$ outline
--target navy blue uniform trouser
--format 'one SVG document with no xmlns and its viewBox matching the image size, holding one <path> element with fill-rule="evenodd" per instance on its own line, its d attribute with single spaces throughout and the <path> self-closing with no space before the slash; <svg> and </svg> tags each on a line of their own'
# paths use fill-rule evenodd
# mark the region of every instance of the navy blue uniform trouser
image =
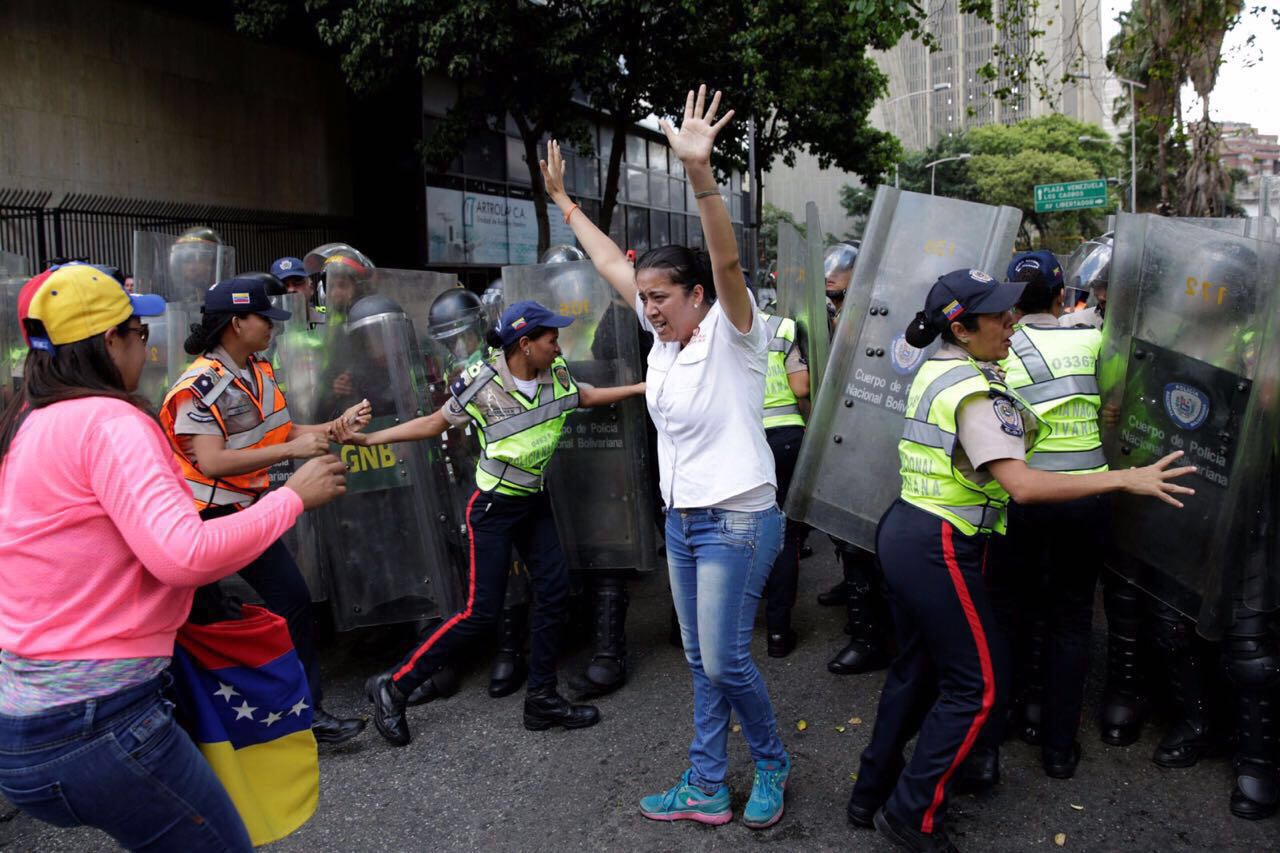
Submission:
<svg viewBox="0 0 1280 853">
<path fill-rule="evenodd" d="M 527 496 L 514 496 L 476 490 L 468 503 L 466 518 L 469 541 L 468 597 L 463 609 L 449 617 L 416 646 L 391 672 L 397 688 L 406 696 L 443 665 L 457 661 L 457 656 L 477 641 L 491 639 L 504 601 L 513 545 L 527 567 L 534 596 L 532 613 L 528 689 L 556 686 L 556 666 L 569 588 L 568 571 L 546 491 Z"/>
<path fill-rule="evenodd" d="M 789 628 L 791 611 L 795 604 L 797 596 L 799 553 L 806 526 L 799 522 L 786 519 L 782 548 L 773 564 L 765 589 L 767 625 L 770 631 L 780 631 Z M 766 429 L 766 437 L 774 458 L 777 483 L 777 505 L 783 507 L 796 466 L 805 429 L 800 426 L 783 426 Z"/>
<path fill-rule="evenodd" d="M 1108 496 L 1095 496 L 1065 503 L 1024 506 L 1012 502 L 1009 507 L 1008 535 L 993 542 L 989 584 L 1002 629 L 1001 635 L 1014 663 L 1013 680 L 1027 667 L 1018 665 L 1019 655 L 1030 656 L 1034 653 L 1027 646 L 1038 634 L 1033 629 L 1037 621 L 1043 625 L 1041 658 L 1043 696 L 1032 697 L 1041 701 L 1043 747 L 1065 753 L 1071 749 L 1079 727 L 1092 638 L 1092 614 L 1099 569 L 1108 536 Z M 998 746 L 1004 736 L 1004 712 L 999 708 L 983 737 L 984 746 Z"/>
<path fill-rule="evenodd" d="M 944 519 L 897 500 L 882 517 L 877 532 L 877 553 L 883 569 L 899 650 L 884 683 L 870 745 L 863 751 L 853 797 L 867 807 L 882 806 L 901 822 L 928 833 L 936 831 L 943 821 L 951 780 L 976 741 L 997 702 L 1004 682 L 1005 660 L 990 640 L 996 622 L 983 579 L 988 536 L 966 536 Z M 919 733 L 911 761 L 905 764 L 902 750 Z"/>
<path fill-rule="evenodd" d="M 316 646 L 314 616 L 311 609 L 311 593 L 292 555 L 282 540 L 274 541 L 256 560 L 239 570 L 238 574 L 262 599 L 267 609 L 286 620 L 291 639 L 299 658 L 303 665 L 314 704 L 318 706 L 322 698 L 319 660 Z M 237 510 L 233 507 L 216 507 L 199 513 L 206 520 L 219 517 Z M 207 602 L 210 595 L 220 596 L 216 583 L 199 589 L 197 597 Z"/>
</svg>

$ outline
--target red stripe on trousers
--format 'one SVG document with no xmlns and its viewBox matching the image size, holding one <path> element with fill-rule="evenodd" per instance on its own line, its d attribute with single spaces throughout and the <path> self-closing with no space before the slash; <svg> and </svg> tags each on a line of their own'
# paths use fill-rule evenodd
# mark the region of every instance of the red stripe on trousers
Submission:
<svg viewBox="0 0 1280 853">
<path fill-rule="evenodd" d="M 399 680 L 411 671 L 418 661 L 435 643 L 438 639 L 459 623 L 471 616 L 475 597 L 476 571 L 475 548 L 475 538 L 470 519 L 472 507 L 481 493 L 477 488 L 467 505 L 465 517 L 469 541 L 469 589 L 467 603 L 464 609 L 449 619 L 433 633 L 413 654 L 410 658 L 393 676 L 393 682 Z"/>
<path fill-rule="evenodd" d="M 945 785 L 971 750 L 994 705 L 995 690 L 992 664 L 985 632 L 977 613 L 956 559 L 952 539 L 952 525 L 943 520 L 941 528 L 944 559 L 954 588 L 961 604 L 978 652 L 983 681 L 982 704 L 952 762 L 936 784 L 932 803 L 926 811 L 921 824 L 921 832 L 930 833 L 934 830 L 934 816 L 945 795 Z"/>
</svg>

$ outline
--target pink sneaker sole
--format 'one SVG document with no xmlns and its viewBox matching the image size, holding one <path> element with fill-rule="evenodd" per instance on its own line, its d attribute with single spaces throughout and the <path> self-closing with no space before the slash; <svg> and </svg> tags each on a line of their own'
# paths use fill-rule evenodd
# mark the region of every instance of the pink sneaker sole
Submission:
<svg viewBox="0 0 1280 853">
<path fill-rule="evenodd" d="M 730 810 L 716 814 L 709 814 L 693 811 L 688 812 L 652 813 L 641 810 L 641 814 L 645 817 L 652 820 L 672 822 L 680 820 L 689 820 L 710 825 L 723 825 L 729 823 L 733 816 Z"/>
</svg>

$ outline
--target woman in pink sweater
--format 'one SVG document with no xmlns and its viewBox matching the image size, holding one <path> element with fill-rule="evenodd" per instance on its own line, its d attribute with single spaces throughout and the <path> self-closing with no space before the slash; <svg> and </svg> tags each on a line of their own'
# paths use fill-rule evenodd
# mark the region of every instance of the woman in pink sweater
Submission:
<svg viewBox="0 0 1280 853">
<path fill-rule="evenodd" d="M 139 318 L 163 313 L 164 301 L 155 296 L 130 296 L 112 276 L 92 266 L 68 263 L 33 278 L 22 290 L 18 311 L 29 346 L 21 392 L 0 416 L 0 741 L 0 793 L 26 813 L 57 826 L 87 825 L 101 828 L 127 849 L 249 850 L 249 837 L 228 796 L 190 739 L 173 721 L 171 704 L 161 696 L 177 630 L 187 618 L 194 589 L 237 571 L 279 537 L 304 509 L 323 504 L 345 490 L 341 464 L 333 455 L 312 460 L 279 489 L 239 514 L 207 523 L 198 518 L 164 435 L 135 391 L 146 355 L 147 328 Z"/>
</svg>

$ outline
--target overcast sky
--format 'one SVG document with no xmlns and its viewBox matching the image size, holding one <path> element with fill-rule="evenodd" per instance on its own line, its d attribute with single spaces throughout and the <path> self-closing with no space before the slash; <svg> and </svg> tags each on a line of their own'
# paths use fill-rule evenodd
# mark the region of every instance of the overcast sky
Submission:
<svg viewBox="0 0 1280 853">
<path fill-rule="evenodd" d="M 1267 15 L 1250 15 L 1246 13 L 1239 25 L 1227 35 L 1224 45 L 1224 63 L 1210 99 L 1210 117 L 1216 121 L 1239 121 L 1251 123 L 1262 133 L 1280 134 L 1280 94 L 1275 90 L 1280 78 L 1280 34 Z M 1118 12 L 1131 7 L 1131 0 L 1103 0 L 1103 17 L 1102 26 L 1104 47 L 1118 30 L 1115 18 Z M 1188 85 L 1182 95 L 1186 117 L 1194 120 L 1200 117 L 1202 106 L 1192 87 Z M 1246 44 L 1249 35 L 1256 37 L 1252 47 Z"/>
</svg>

